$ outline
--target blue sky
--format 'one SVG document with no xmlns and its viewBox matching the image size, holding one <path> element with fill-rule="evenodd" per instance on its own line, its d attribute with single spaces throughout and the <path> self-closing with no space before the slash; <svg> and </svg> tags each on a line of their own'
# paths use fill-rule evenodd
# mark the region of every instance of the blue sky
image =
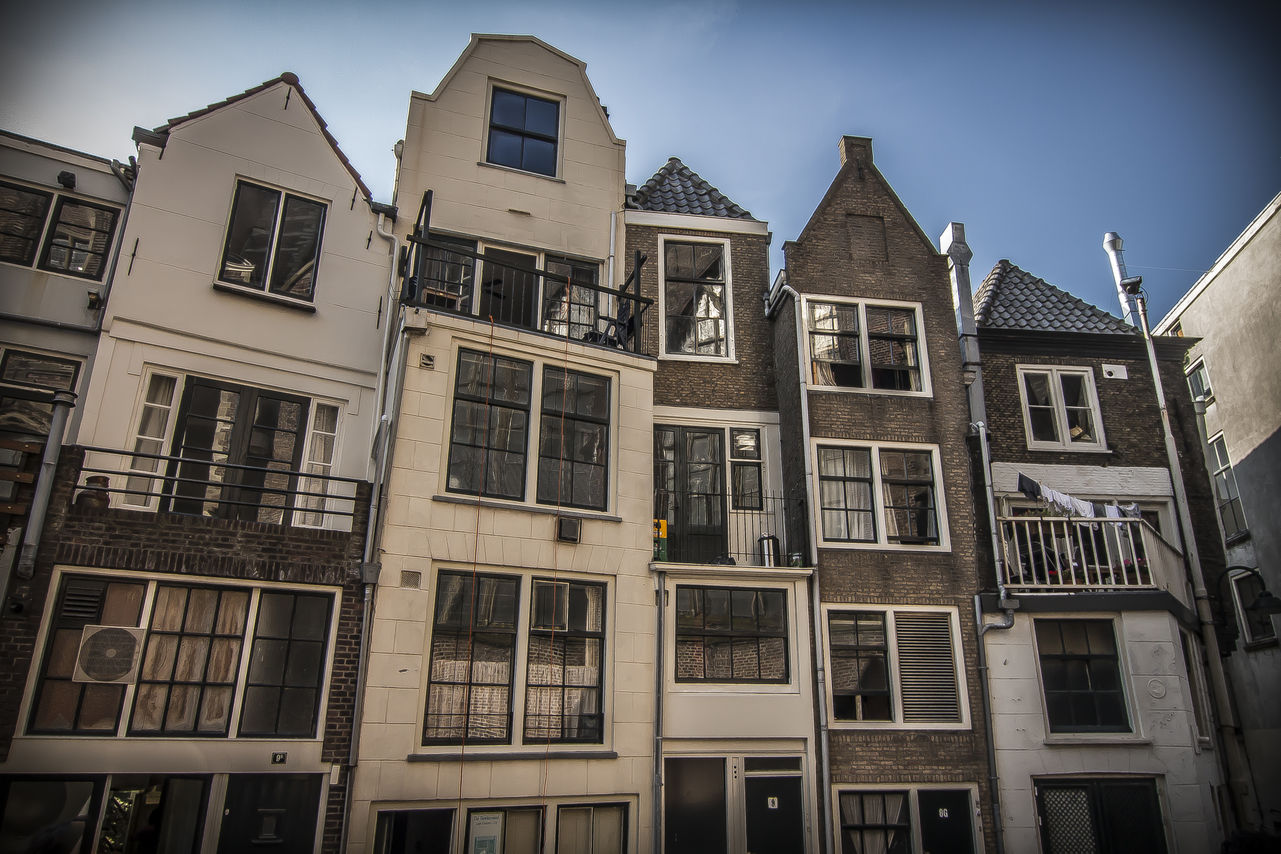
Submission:
<svg viewBox="0 0 1281 854">
<path fill-rule="evenodd" d="M 391 146 L 403 136 L 409 90 L 431 91 L 475 32 L 530 33 L 583 60 L 619 136 L 628 141 L 628 181 L 640 184 L 673 154 L 772 226 L 774 273 L 781 264 L 781 244 L 797 236 L 836 172 L 841 134 L 873 136 L 876 162 L 929 236 L 936 238 L 951 219 L 966 223 L 976 282 L 1002 257 L 1116 314 L 1118 308 L 1101 237 L 1113 229 L 1123 236 L 1130 272 L 1144 275 L 1154 323 L 1281 188 L 1281 59 L 1274 43 L 1276 13 L 1263 3 L 939 2 L 932 0 L 767 3 L 726 0 L 707 2 L 388 2 L 376 5 L 322 2 L 53 1 L 10 12 L 0 40 L 0 127 L 106 156 L 128 158 L 133 125 L 151 127 L 290 70 L 296 72 L 341 145 L 381 201 L 390 199 L 394 167 Z"/>
</svg>

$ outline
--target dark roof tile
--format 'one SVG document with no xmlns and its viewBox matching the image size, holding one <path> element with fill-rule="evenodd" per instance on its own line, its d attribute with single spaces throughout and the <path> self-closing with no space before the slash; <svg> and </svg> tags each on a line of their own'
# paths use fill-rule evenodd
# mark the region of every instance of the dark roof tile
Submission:
<svg viewBox="0 0 1281 854">
<path fill-rule="evenodd" d="M 628 195 L 628 207 L 640 210 L 754 220 L 751 214 L 726 196 L 700 176 L 682 163 L 679 158 L 671 157 L 666 164 L 644 184 Z"/>
<path fill-rule="evenodd" d="M 1000 260 L 986 277 L 974 296 L 975 317 L 979 328 L 1137 335 L 1137 330 L 1117 317 L 1082 300 L 1013 265 L 1007 260 Z"/>
</svg>

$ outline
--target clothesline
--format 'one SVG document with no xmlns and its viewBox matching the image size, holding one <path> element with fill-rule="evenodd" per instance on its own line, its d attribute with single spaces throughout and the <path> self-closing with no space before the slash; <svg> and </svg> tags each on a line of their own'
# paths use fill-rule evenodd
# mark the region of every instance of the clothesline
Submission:
<svg viewBox="0 0 1281 854">
<path fill-rule="evenodd" d="M 1054 489 L 1019 472 L 1017 482 L 1017 487 L 1019 491 L 1030 498 L 1044 502 L 1057 509 L 1064 511 L 1069 517 L 1086 518 L 1140 518 L 1140 513 L 1137 503 L 1119 505 L 1115 502 L 1106 503 L 1086 501 Z"/>
</svg>

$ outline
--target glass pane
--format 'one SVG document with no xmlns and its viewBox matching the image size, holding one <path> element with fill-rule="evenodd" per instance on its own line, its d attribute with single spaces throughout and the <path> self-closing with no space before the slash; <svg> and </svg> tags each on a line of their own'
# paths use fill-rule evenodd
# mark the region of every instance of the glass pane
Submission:
<svg viewBox="0 0 1281 854">
<path fill-rule="evenodd" d="M 313 297 L 315 267 L 318 261 L 325 210 L 324 204 L 287 195 L 271 275 L 271 292 L 309 300 Z"/>
<path fill-rule="evenodd" d="M 263 289 L 280 197 L 280 192 L 242 182 L 238 185 L 219 278 L 226 281 Z"/>
</svg>

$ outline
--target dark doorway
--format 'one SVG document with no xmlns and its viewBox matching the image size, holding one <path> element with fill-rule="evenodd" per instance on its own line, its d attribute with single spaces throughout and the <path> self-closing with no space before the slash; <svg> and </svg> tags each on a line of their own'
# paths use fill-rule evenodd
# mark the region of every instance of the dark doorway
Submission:
<svg viewBox="0 0 1281 854">
<path fill-rule="evenodd" d="M 752 776 L 745 779 L 747 851 L 751 854 L 792 854 L 805 851 L 801 776 L 761 777 Z"/>
<path fill-rule="evenodd" d="M 686 427 L 656 426 L 654 446 L 655 484 L 655 519 L 667 520 L 667 559 L 671 561 L 704 564 L 724 559 L 728 553 L 723 441 L 723 430 Z"/>
<path fill-rule="evenodd" d="M 320 775 L 275 774 L 271 775 L 231 775 L 228 782 L 219 842 L 218 854 L 240 854 L 248 851 L 269 850 L 276 854 L 309 854 L 313 852 L 322 779 Z"/>
<path fill-rule="evenodd" d="M 975 854 L 970 793 L 966 790 L 939 790 L 923 789 L 918 791 L 918 801 L 923 851 L 929 854 Z"/>
<path fill-rule="evenodd" d="M 450 850 L 454 810 L 450 809 L 422 809 L 414 810 L 383 811 L 378 814 L 374 854 L 449 854 Z"/>
<path fill-rule="evenodd" d="M 1036 790 L 1043 851 L 1047 854 L 1067 854 L 1078 851 L 1094 851 L 1100 854 L 1127 854 L 1138 850 L 1149 854 L 1164 854 L 1167 850 L 1164 828 L 1155 781 L 1143 778 L 1117 779 L 1074 779 L 1036 782 Z"/>
<path fill-rule="evenodd" d="M 664 761 L 665 776 L 664 787 L 665 809 L 665 854 L 704 854 L 727 851 L 726 789 L 725 762 L 722 758 L 669 758 Z"/>
</svg>

